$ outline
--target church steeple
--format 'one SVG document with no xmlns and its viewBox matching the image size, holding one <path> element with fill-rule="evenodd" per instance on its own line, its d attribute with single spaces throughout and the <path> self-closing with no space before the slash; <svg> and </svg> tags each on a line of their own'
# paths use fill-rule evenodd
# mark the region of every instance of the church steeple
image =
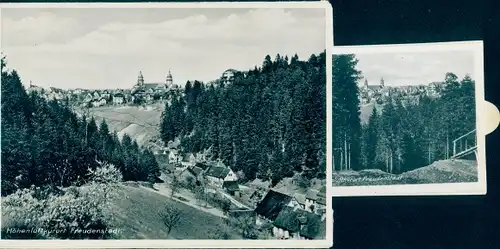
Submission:
<svg viewBox="0 0 500 249">
<path fill-rule="evenodd" d="M 366 78 L 365 77 L 364 86 L 366 89 L 368 86 L 368 82 Z"/>
<path fill-rule="evenodd" d="M 384 81 L 383 76 L 380 81 L 380 85 L 383 89 L 384 85 Z"/>
<path fill-rule="evenodd" d="M 142 85 L 144 84 L 144 78 L 141 70 L 139 73 L 139 75 L 137 81 L 137 85 L 141 86 Z"/>
<path fill-rule="evenodd" d="M 170 69 L 169 69 L 166 79 L 166 83 L 167 87 L 169 87 L 173 85 L 173 79 Z"/>
</svg>

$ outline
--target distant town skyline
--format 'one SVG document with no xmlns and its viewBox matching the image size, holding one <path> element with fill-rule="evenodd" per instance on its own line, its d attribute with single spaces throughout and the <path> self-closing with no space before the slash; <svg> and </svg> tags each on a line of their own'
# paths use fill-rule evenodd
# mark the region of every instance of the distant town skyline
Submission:
<svg viewBox="0 0 500 249">
<path fill-rule="evenodd" d="M 143 73 L 145 82 L 165 82 L 166 75 L 170 69 L 175 83 L 182 86 L 189 80 L 211 81 L 217 79 L 226 69 L 247 70 L 261 65 L 267 53 L 274 59 L 277 53 L 290 57 L 296 54 L 305 61 L 311 54 L 323 52 L 326 48 L 326 16 L 325 9 L 281 9 L 274 8 L 264 9 L 192 9 L 162 9 L 60 8 L 44 9 L 11 8 L 2 10 L 2 52 L 7 58 L 7 67 L 18 71 L 25 86 L 31 83 L 44 87 L 102 89 L 131 88 L 136 82 L 139 72 Z"/>
<path fill-rule="evenodd" d="M 357 83 L 362 86 L 366 78 L 369 85 L 379 85 L 382 78 L 384 79 L 385 86 L 393 86 L 391 87 L 414 85 L 426 85 L 432 82 L 443 82 L 447 72 L 455 73 L 460 80 L 468 74 L 474 80 L 474 52 L 464 51 L 442 51 L 438 52 L 434 51 L 432 52 L 398 53 L 360 53 L 355 55 L 359 61 L 356 69 L 361 71 L 363 78 Z"/>
</svg>

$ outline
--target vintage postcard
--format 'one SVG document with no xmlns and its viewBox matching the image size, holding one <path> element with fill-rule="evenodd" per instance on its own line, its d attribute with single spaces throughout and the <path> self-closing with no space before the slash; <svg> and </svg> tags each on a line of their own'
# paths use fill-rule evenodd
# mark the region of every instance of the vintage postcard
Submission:
<svg viewBox="0 0 500 249">
<path fill-rule="evenodd" d="M 40 247 L 215 248 L 326 248 L 332 245 L 333 218 L 327 186 L 331 186 L 331 152 L 328 146 L 327 99 L 331 98 L 332 8 L 328 2 L 291 2 L 283 3 L 55 4 L 1 4 L 1 49 L 2 53 L 1 122 L 1 245 L 9 247 Z"/>
<path fill-rule="evenodd" d="M 333 47 L 333 114 L 333 172 L 331 192 L 333 196 L 435 195 L 486 194 L 485 137 L 487 133 L 484 128 L 485 110 L 483 68 L 483 42 L 462 42 L 398 45 L 339 47 Z"/>
</svg>

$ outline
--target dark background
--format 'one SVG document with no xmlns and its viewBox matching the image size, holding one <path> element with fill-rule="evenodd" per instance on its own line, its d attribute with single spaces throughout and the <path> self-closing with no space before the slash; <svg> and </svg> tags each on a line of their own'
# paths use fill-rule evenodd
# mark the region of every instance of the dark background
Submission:
<svg viewBox="0 0 500 249">
<path fill-rule="evenodd" d="M 333 198 L 334 218 L 334 249 L 355 248 L 371 249 L 414 248 L 430 249 L 447 248 L 453 249 L 468 248 L 500 248 L 500 220 L 499 185 L 500 167 L 498 158 L 500 128 L 486 137 L 487 177 L 488 192 L 486 196 L 397 197 L 357 197 Z M 484 40 L 485 92 L 485 99 L 500 107 L 499 75 L 500 67 L 497 61 L 500 57 L 500 25 L 498 21 L 500 13 L 500 0 L 478 0 L 474 1 L 426 0 L 411 1 L 405 0 L 330 0 L 334 9 L 334 45 L 364 45 L 479 40 Z"/>
<path fill-rule="evenodd" d="M 493 249 L 500 248 L 500 208 L 499 197 L 500 167 L 499 163 L 500 129 L 487 136 L 486 143 L 488 195 L 483 196 L 397 197 L 349 197 L 333 199 L 334 217 L 334 249 L 358 248 L 363 249 L 405 249 L 409 248 L 424 249 L 480 249 L 484 248 Z M 334 45 L 361 45 L 480 40 L 484 40 L 485 98 L 500 107 L 500 81 L 500 67 L 497 60 L 500 56 L 500 0 L 478 0 L 472 1 L 450 0 L 330 0 L 334 8 Z M 45 2 L 43 1 L 7 1 L 11 2 Z M 134 2 L 127 0 L 123 0 L 119 2 Z M 79 1 L 83 2 L 99 2 L 97 1 Z"/>
</svg>

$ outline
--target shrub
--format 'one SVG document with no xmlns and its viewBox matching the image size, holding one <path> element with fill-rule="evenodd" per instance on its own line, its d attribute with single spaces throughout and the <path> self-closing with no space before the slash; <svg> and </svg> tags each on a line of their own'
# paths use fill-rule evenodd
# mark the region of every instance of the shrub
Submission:
<svg viewBox="0 0 500 249">
<path fill-rule="evenodd" d="M 105 164 L 100 167 L 97 167 L 95 170 L 89 169 L 89 173 L 90 177 L 93 182 L 98 183 L 115 184 L 121 182 L 123 179 L 122 172 L 114 166 L 110 164 Z"/>
<path fill-rule="evenodd" d="M 311 185 L 311 181 L 303 175 L 298 175 L 297 177 L 296 175 L 295 181 L 297 185 L 298 186 L 303 189 L 308 189 Z"/>
<path fill-rule="evenodd" d="M 9 228 L 14 229 L 27 229 L 37 231 L 36 235 L 28 234 L 22 238 L 40 237 L 47 238 L 72 239 L 79 239 L 88 238 L 93 239 L 106 238 L 108 234 L 104 231 L 110 222 L 111 218 L 109 210 L 109 201 L 114 198 L 114 189 L 118 184 L 121 179 L 121 173 L 111 165 L 105 165 L 101 168 L 98 168 L 94 171 L 90 171 L 90 182 L 79 187 L 70 187 L 62 191 L 62 193 L 52 192 L 39 187 L 19 190 L 12 194 L 3 198 L 2 209 L 2 213 L 8 222 L 7 226 L 2 228 L 2 232 L 6 233 Z M 97 232 L 87 233 L 82 231 L 92 229 Z M 9 238 L 8 232 L 4 238 Z"/>
</svg>

